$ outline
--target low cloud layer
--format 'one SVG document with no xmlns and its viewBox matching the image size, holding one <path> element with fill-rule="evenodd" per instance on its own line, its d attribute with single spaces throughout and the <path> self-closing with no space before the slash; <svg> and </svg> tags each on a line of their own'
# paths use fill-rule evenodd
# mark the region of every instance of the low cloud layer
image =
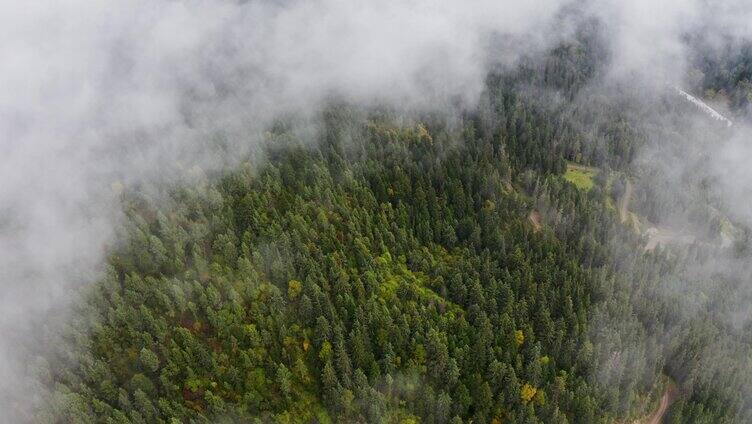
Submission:
<svg viewBox="0 0 752 424">
<path fill-rule="evenodd" d="M 255 135 L 279 113 L 308 113 L 332 96 L 356 103 L 385 103 L 396 107 L 423 108 L 459 103 L 472 106 L 481 91 L 490 65 L 512 65 L 520 56 L 569 38 L 573 19 L 592 16 L 603 22 L 611 55 L 610 77 L 680 83 L 685 75 L 687 53 L 683 38 L 694 28 L 702 28 L 713 39 L 748 36 L 752 8 L 740 0 L 712 7 L 703 0 L 637 1 L 596 0 L 584 2 L 545 0 L 518 2 L 502 0 L 449 1 L 279 0 L 237 2 L 200 0 L 111 2 L 74 0 L 65 2 L 5 2 L 0 5 L 0 210 L 0 376 L 7 383 L 21 378 L 17 338 L 27 330 L 27 317 L 66 303 L 66 287 L 93 279 L 118 217 L 111 185 L 116 180 L 125 184 L 169 178 L 169 169 L 181 162 L 199 162 L 208 167 L 219 165 L 205 152 L 212 139 L 221 136 L 242 153 L 255 143 Z M 8 393 L 0 392 L 0 410 L 9 397 Z M 501 49 L 491 47 L 497 40 L 507 40 Z"/>
<path fill-rule="evenodd" d="M 463 2 L 340 1 L 330 0 L 221 2 L 204 0 L 135 2 L 86 1 L 15 3 L 0 4 L 0 157 L 0 376 L 7 383 L 0 391 L 0 409 L 10 411 L 32 398 L 29 393 L 19 393 L 22 384 L 26 336 L 38 322 L 30 320 L 69 303 L 70 288 L 93 281 L 119 217 L 112 182 L 128 184 L 169 180 L 171 170 L 183 163 L 200 163 L 205 169 L 223 165 L 209 153 L 212 141 L 221 136 L 240 154 L 252 148 L 268 121 L 280 113 L 308 113 L 331 96 L 358 103 L 386 103 L 404 108 L 456 102 L 471 104 L 479 94 L 489 61 L 486 46 L 493 35 L 526 36 L 546 29 L 559 8 L 555 0 L 512 6 L 503 2 L 479 1 L 471 7 Z M 512 62 L 521 51 L 509 51 L 500 60 Z"/>
</svg>

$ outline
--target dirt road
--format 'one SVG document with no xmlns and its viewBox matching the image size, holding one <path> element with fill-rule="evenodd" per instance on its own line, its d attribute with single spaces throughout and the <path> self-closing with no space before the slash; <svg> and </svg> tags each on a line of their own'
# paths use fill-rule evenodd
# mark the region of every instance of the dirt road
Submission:
<svg viewBox="0 0 752 424">
<path fill-rule="evenodd" d="M 620 221 L 623 223 L 627 221 L 628 217 L 629 210 L 628 209 L 631 198 L 633 194 L 633 186 L 627 178 L 626 184 L 625 191 L 619 203 L 620 203 L 619 207 Z"/>
<path fill-rule="evenodd" d="M 535 232 L 540 231 L 541 227 L 541 217 L 540 213 L 536 210 L 532 210 L 534 211 L 531 211 L 528 217 L 529 220 L 533 226 Z"/>
<path fill-rule="evenodd" d="M 662 423 L 664 417 L 669 407 L 676 397 L 677 393 L 677 387 L 672 383 L 670 383 L 661 399 L 658 409 L 655 411 L 648 417 L 641 421 L 641 423 L 646 424 L 658 424 Z"/>
</svg>

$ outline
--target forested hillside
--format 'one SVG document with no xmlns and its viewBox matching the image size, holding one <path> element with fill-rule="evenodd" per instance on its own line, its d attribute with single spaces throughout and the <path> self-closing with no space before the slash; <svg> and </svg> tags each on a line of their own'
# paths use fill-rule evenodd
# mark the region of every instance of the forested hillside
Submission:
<svg viewBox="0 0 752 424">
<path fill-rule="evenodd" d="M 752 101 L 752 46 L 749 42 L 739 43 L 734 43 L 729 40 L 719 46 L 698 37 L 694 41 L 700 48 L 695 60 L 698 68 L 701 72 L 702 78 L 698 83 L 699 88 L 706 91 L 705 94 L 712 100 L 720 102 L 727 102 L 730 109 L 739 114 L 750 114 L 749 106 Z"/>
<path fill-rule="evenodd" d="M 128 189 L 119 195 L 126 218 L 115 246 L 110 246 L 103 279 L 83 292 L 62 339 L 30 361 L 30 369 L 48 391 L 33 418 L 37 422 L 168 423 L 184 422 L 591 423 L 629 422 L 652 413 L 669 377 L 677 382 L 680 394 L 667 417 L 672 422 L 744 422 L 750 415 L 743 393 L 750 361 L 738 360 L 750 351 L 749 331 L 726 324 L 720 313 L 745 300 L 727 296 L 739 283 L 738 274 L 692 270 L 686 264 L 701 264 L 722 248 L 742 258 L 750 255 L 745 236 L 729 247 L 698 243 L 644 250 L 648 236 L 622 220 L 617 206 L 631 178 L 640 193 L 631 208 L 633 215 L 656 225 L 665 210 L 703 197 L 694 191 L 663 198 L 661 171 L 633 161 L 649 139 L 629 112 L 585 89 L 601 59 L 594 41 L 586 39 L 524 64 L 517 75 L 490 75 L 481 104 L 476 110 L 405 118 L 392 111 L 332 103 L 321 114 L 316 136 L 300 136 L 293 120 L 280 122 L 268 132 L 263 161 L 249 161 L 217 175 L 195 168 L 157 199 L 147 190 Z M 687 311 L 677 299 L 696 295 L 698 307 Z M 565 102 L 545 104 L 539 96 L 561 93 Z M 699 222 L 709 217 L 707 201 L 692 216 Z M 668 101 L 651 112 L 669 115 L 676 110 Z M 723 352 L 713 363 L 700 353 L 711 349 Z M 708 229 L 708 241 L 718 236 L 718 222 Z M 690 289 L 666 290 L 676 284 Z"/>
</svg>

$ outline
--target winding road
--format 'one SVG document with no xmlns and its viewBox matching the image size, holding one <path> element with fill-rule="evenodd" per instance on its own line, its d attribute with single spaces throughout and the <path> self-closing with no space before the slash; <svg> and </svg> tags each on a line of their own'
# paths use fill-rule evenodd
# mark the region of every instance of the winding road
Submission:
<svg viewBox="0 0 752 424">
<path fill-rule="evenodd" d="M 654 411 L 651 415 L 640 422 L 640 423 L 645 424 L 660 424 L 663 420 L 668 408 L 675 399 L 677 395 L 677 389 L 675 385 L 670 382 L 663 395 L 660 402 L 658 409 Z"/>
</svg>

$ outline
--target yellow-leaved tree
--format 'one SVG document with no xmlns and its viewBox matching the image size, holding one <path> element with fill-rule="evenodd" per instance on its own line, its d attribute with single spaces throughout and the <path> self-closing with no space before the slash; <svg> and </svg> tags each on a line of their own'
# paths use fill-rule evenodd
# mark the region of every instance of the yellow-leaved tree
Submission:
<svg viewBox="0 0 752 424">
<path fill-rule="evenodd" d="M 528 383 L 525 383 L 522 388 L 520 393 L 520 397 L 525 404 L 526 404 L 535 397 L 536 393 L 537 393 L 537 389 Z"/>
</svg>

